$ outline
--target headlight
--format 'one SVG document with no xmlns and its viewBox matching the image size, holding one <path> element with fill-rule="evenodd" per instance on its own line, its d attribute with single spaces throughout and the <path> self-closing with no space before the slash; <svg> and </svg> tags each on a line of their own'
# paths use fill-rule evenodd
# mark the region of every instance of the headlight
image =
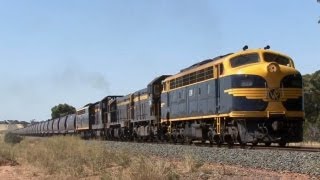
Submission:
<svg viewBox="0 0 320 180">
<path fill-rule="evenodd" d="M 245 80 L 241 80 L 241 85 L 240 83 L 241 87 L 251 87 L 253 85 L 253 81 L 250 79 L 243 79 Z"/>
<path fill-rule="evenodd" d="M 273 73 L 278 72 L 280 69 L 279 65 L 275 63 L 270 63 L 267 67 L 268 72 Z"/>
<path fill-rule="evenodd" d="M 238 74 L 238 75 L 231 76 L 231 88 L 265 88 L 266 84 L 266 80 L 263 78 L 257 75 L 242 74 Z"/>
</svg>

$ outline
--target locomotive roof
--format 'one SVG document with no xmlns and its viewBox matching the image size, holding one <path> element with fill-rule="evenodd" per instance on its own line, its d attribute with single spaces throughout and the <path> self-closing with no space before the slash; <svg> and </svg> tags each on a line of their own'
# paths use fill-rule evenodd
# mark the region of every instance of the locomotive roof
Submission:
<svg viewBox="0 0 320 180">
<path fill-rule="evenodd" d="M 237 53 L 231 53 L 219 56 L 216 57 L 212 59 L 208 59 L 194 64 L 182 70 L 176 74 L 169 77 L 164 80 L 164 81 L 168 81 L 184 75 L 188 73 L 188 71 L 192 72 L 192 70 L 194 70 L 198 68 L 198 67 L 205 66 L 210 63 L 217 61 L 222 61 L 225 57 L 231 58 L 235 57 L 239 55 L 253 53 L 258 53 L 269 52 L 281 55 L 287 57 L 291 59 L 291 58 L 286 55 L 279 52 L 268 49 L 265 49 L 261 48 L 259 49 L 248 49 L 236 52 Z"/>
<path fill-rule="evenodd" d="M 145 88 L 140 90 L 139 90 L 133 93 L 134 95 L 143 94 L 147 93 L 147 88 Z"/>
<path fill-rule="evenodd" d="M 182 72 L 186 71 L 190 69 L 192 69 L 205 64 L 215 61 L 219 60 L 229 55 L 233 54 L 234 53 L 229 53 L 227 54 L 218 56 L 212 59 L 203 60 L 203 61 L 196 63 L 184 69 L 180 70 L 180 72 Z"/>
<path fill-rule="evenodd" d="M 160 81 L 160 82 L 164 79 L 172 75 L 162 75 L 160 76 L 159 76 L 153 79 L 148 85 L 149 86 Z"/>
<path fill-rule="evenodd" d="M 105 97 L 100 101 L 103 101 L 108 99 L 119 98 L 124 96 L 122 95 L 110 95 Z"/>
</svg>

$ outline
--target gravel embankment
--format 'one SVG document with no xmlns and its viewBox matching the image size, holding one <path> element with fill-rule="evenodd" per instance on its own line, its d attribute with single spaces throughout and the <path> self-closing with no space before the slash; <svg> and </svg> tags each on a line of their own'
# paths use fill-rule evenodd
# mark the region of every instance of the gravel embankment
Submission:
<svg viewBox="0 0 320 180">
<path fill-rule="evenodd" d="M 184 158 L 187 154 L 191 155 L 199 161 L 213 163 L 219 163 L 231 165 L 237 165 L 242 167 L 261 168 L 281 172 L 286 171 L 306 174 L 320 176 L 320 153 L 318 152 L 313 153 L 270 150 L 261 150 L 239 149 L 234 149 L 211 147 L 203 147 L 179 145 L 158 144 L 138 143 L 119 142 L 107 141 L 106 143 L 107 148 L 114 150 L 123 150 L 141 154 L 159 156 L 169 158 Z"/>
</svg>

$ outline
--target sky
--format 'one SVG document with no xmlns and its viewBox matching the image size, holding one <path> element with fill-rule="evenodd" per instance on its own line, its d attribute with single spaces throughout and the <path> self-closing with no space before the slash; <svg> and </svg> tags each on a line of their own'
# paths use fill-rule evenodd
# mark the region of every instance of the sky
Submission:
<svg viewBox="0 0 320 180">
<path fill-rule="evenodd" d="M 296 67 L 303 74 L 312 73 L 320 68 L 320 24 L 317 23 L 320 15 L 320 5 L 314 0 L 301 1 L 277 0 L 260 1 L 244 0 L 239 1 L 229 0 L 156 0 L 56 0 L 52 1 L 34 0 L 0 0 L 0 120 L 20 120 L 29 121 L 34 119 L 38 121 L 49 119 L 51 115 L 51 108 L 61 103 L 66 103 L 79 108 L 90 102 L 96 102 L 108 95 L 125 95 L 143 88 L 156 77 L 165 74 L 174 74 L 195 63 L 203 60 L 232 52 L 240 51 L 244 45 L 254 48 L 262 48 L 269 44 L 273 50 L 287 54 L 294 59 Z"/>
</svg>

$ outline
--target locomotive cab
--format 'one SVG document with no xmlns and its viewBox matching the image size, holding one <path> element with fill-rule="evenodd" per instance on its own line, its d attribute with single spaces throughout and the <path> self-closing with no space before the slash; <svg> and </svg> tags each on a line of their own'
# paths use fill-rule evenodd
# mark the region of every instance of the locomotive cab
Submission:
<svg viewBox="0 0 320 180">
<path fill-rule="evenodd" d="M 302 125 L 304 117 L 303 106 L 302 76 L 295 68 L 292 59 L 287 56 L 268 50 L 252 50 L 248 51 L 244 51 L 239 54 L 230 57 L 229 62 L 230 68 L 228 72 L 231 79 L 231 87 L 225 87 L 224 91 L 227 95 L 231 95 L 231 98 L 227 96 L 226 99 L 230 99 L 232 105 L 229 117 L 236 122 L 238 130 L 238 135 L 241 142 L 250 142 L 255 144 L 259 142 L 264 142 L 268 145 L 273 142 L 277 142 L 283 145 L 287 142 L 298 142 L 302 141 Z"/>
</svg>

